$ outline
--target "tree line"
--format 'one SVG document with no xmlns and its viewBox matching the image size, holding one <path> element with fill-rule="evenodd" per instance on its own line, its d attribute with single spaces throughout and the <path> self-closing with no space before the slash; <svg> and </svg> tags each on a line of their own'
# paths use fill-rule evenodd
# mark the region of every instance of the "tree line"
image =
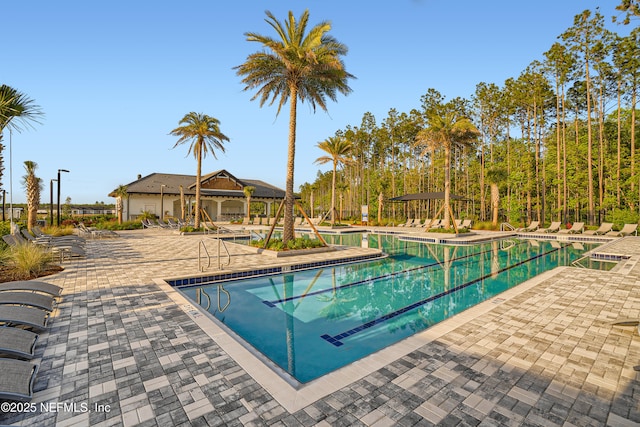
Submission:
<svg viewBox="0 0 640 427">
<path fill-rule="evenodd" d="M 409 217 L 429 217 L 437 211 L 439 202 L 388 203 L 390 198 L 409 193 L 444 191 L 450 181 L 451 192 L 467 199 L 453 204 L 455 216 L 493 222 L 504 221 L 516 224 L 533 220 L 596 223 L 615 217 L 619 221 L 637 221 L 640 208 L 640 167 L 638 163 L 636 110 L 640 73 L 640 28 L 633 29 L 628 36 L 621 36 L 605 28 L 605 18 L 597 11 L 586 10 L 575 16 L 573 25 L 563 32 L 540 60 L 535 60 L 517 77 L 509 78 L 501 84 L 479 82 L 472 97 L 447 100 L 435 89 L 430 89 L 420 98 L 422 107 L 402 113 L 392 108 L 380 122 L 368 111 L 360 122 L 336 131 L 333 137 L 343 139 L 351 146 L 350 161 L 343 162 L 338 174 L 335 193 L 342 204 L 341 216 L 358 217 L 361 205 L 368 205 L 371 218 L 379 217 L 398 220 Z M 307 209 L 313 192 L 315 211 L 330 209 L 332 172 L 319 172 L 316 181 L 301 185 L 301 195 Z M 448 141 L 432 132 L 448 121 L 452 124 L 467 117 L 477 130 L 475 138 L 454 137 Z"/>
</svg>

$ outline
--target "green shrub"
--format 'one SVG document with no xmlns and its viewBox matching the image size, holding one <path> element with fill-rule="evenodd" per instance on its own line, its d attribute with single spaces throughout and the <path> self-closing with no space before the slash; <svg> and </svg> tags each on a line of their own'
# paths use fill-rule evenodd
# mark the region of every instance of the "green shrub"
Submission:
<svg viewBox="0 0 640 427">
<path fill-rule="evenodd" d="M 47 226 L 42 228 L 42 231 L 46 234 L 50 234 L 50 235 L 58 237 L 59 236 L 72 235 L 74 230 L 74 226 L 65 225 L 60 227 L 56 226 Z"/>
<path fill-rule="evenodd" d="M 130 230 L 139 229 L 143 228 L 141 221 L 137 220 L 133 221 L 125 221 L 124 220 L 122 224 L 118 224 L 117 221 L 109 221 L 96 223 L 95 226 L 97 229 L 114 230 L 112 231 L 119 230 Z"/>
<path fill-rule="evenodd" d="M 31 277 L 33 275 L 38 276 L 47 266 L 53 262 L 53 254 L 41 246 L 30 244 L 22 244 L 17 246 L 10 248 L 8 256 L 6 254 L 6 265 L 12 266 L 16 271 L 17 274 L 25 278 Z"/>
<path fill-rule="evenodd" d="M 639 216 L 637 212 L 629 210 L 615 209 L 611 214 L 607 215 L 607 221 L 614 223 L 614 228 L 619 230 L 626 224 L 631 224 L 638 223 L 639 219 Z"/>
<path fill-rule="evenodd" d="M 311 248 L 322 247 L 323 245 L 321 241 L 316 239 L 310 239 L 306 237 L 299 237 L 291 240 L 285 245 L 281 239 L 271 239 L 266 249 L 276 251 L 292 250 L 305 249 Z M 250 242 L 251 246 L 262 248 L 264 247 L 264 239 Z"/>
</svg>

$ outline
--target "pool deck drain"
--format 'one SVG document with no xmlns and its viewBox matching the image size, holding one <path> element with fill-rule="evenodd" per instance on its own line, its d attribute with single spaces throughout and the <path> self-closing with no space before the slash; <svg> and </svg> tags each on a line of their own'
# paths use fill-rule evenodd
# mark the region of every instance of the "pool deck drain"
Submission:
<svg viewBox="0 0 640 427">
<path fill-rule="evenodd" d="M 639 425 L 640 373 L 633 369 L 640 364 L 640 339 L 636 328 L 612 327 L 617 318 L 640 318 L 640 237 L 631 237 L 610 242 L 600 255 L 621 255 L 629 258 L 615 271 L 607 272 L 567 267 L 557 268 L 359 362 L 334 377 L 326 376 L 291 394 L 289 389 L 270 392 L 268 369 L 255 365 L 246 369 L 223 348 L 232 338 L 200 321 L 207 318 L 185 299 L 177 302 L 170 288 L 157 284 L 153 279 L 197 275 L 197 245 L 202 236 L 178 236 L 164 230 L 120 232 L 122 238 L 87 241 L 88 258 L 65 263 L 65 271 L 46 279 L 64 288 L 63 297 L 51 320 L 51 331 L 42 335 L 35 350 L 40 369 L 35 386 L 35 403 L 88 404 L 89 411 L 64 410 L 65 406 L 38 406 L 36 412 L 0 414 L 0 424 L 73 426 L 148 425 L 432 425 L 480 424 L 489 425 Z M 230 268 L 274 265 L 275 259 L 234 252 Z"/>
</svg>

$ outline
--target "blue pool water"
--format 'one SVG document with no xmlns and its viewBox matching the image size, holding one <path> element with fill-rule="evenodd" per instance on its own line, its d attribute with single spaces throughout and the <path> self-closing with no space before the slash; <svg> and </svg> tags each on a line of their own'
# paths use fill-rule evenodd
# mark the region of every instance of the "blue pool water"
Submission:
<svg viewBox="0 0 640 427">
<path fill-rule="evenodd" d="M 300 383 L 308 382 L 412 335 L 546 271 L 561 265 L 568 265 L 594 246 L 586 243 L 576 244 L 565 242 L 535 242 L 513 239 L 466 246 L 449 246 L 403 241 L 389 235 L 368 234 L 367 241 L 369 247 L 383 249 L 390 257 L 374 261 L 227 282 L 223 285 L 211 284 L 180 288 L 188 297 L 205 308 L 221 322 Z M 329 243 L 361 246 L 363 235 L 324 235 Z"/>
</svg>

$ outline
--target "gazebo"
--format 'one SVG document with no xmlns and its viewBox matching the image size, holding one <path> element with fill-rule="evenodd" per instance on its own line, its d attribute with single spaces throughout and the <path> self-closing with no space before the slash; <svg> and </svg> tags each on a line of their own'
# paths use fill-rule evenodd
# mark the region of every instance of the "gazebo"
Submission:
<svg viewBox="0 0 640 427">
<path fill-rule="evenodd" d="M 412 193 L 399 196 L 388 199 L 389 201 L 396 202 L 405 202 L 417 200 L 444 200 L 444 192 L 423 192 L 419 193 Z M 454 216 L 450 206 L 446 207 L 448 209 L 451 217 L 454 228 L 457 233 L 457 227 L 455 223 Z M 449 194 L 450 200 L 466 200 L 464 197 L 453 194 Z M 435 216 L 438 217 L 442 211 L 445 207 L 444 204 L 438 211 Z"/>
</svg>

